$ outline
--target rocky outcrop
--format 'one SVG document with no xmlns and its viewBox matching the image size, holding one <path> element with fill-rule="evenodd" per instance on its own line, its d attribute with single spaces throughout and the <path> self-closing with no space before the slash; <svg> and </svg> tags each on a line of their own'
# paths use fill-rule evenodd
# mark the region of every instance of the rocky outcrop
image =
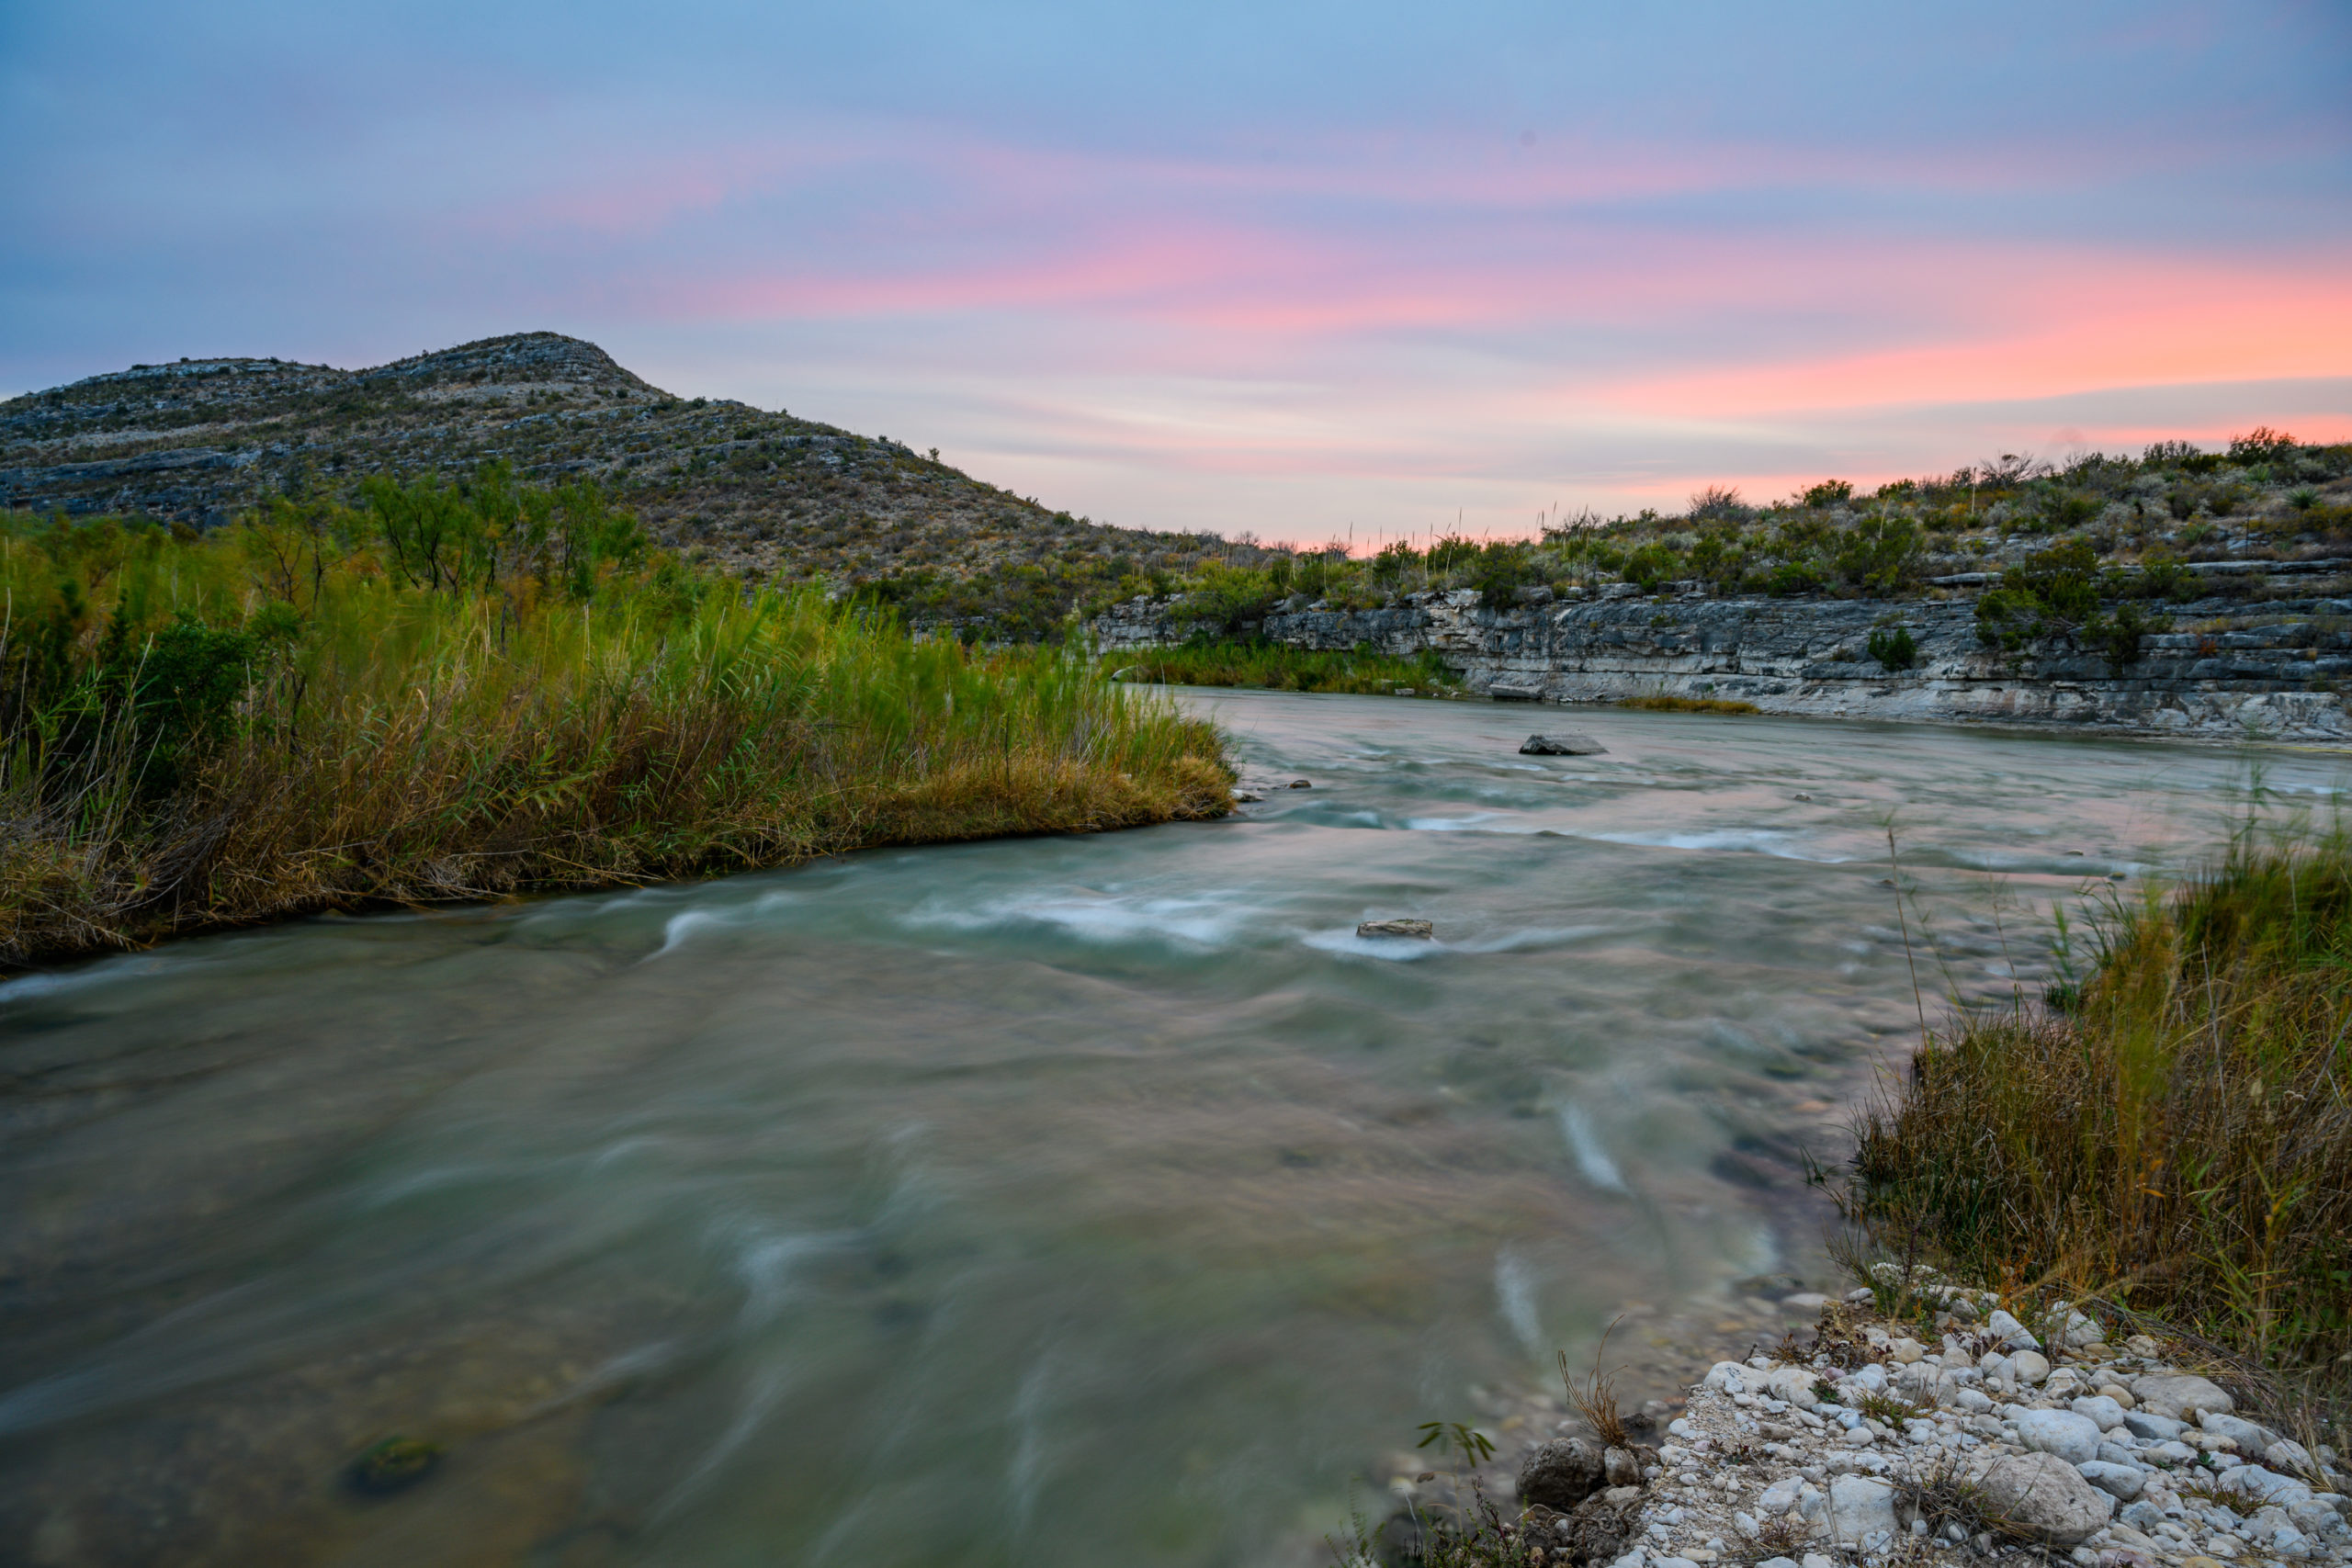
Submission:
<svg viewBox="0 0 2352 1568">
<path fill-rule="evenodd" d="M 1577 704 L 1657 694 L 1745 701 L 1768 713 L 1913 721 L 2079 726 L 2131 733 L 2352 742 L 2352 721 L 2335 685 L 2352 681 L 2352 597 L 2313 596 L 2262 602 L 2215 598 L 2168 608 L 2173 629 L 2149 634 L 2119 672 L 2103 652 L 2051 640 L 2013 654 L 1982 645 L 1966 588 L 1936 601 L 1613 596 L 1490 610 L 1470 591 L 1415 595 L 1403 604 L 1365 611 L 1298 604 L 1269 613 L 1256 628 L 1267 638 L 1307 649 L 1343 649 L 1366 644 L 1403 657 L 1434 650 L 1476 694 Z M 1104 646 L 1130 647 L 1183 639 L 1172 601 L 1131 601 L 1097 618 L 1091 630 Z M 1914 658 L 1909 669 L 1889 670 L 1871 652 L 1871 635 L 1907 631 Z M 2316 578 L 2313 590 L 2338 588 L 2337 579 Z"/>
</svg>

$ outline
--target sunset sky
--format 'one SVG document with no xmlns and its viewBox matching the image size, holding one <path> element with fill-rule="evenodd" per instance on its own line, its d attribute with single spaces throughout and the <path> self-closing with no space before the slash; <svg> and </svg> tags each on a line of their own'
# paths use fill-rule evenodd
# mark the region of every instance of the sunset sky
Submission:
<svg viewBox="0 0 2352 1568">
<path fill-rule="evenodd" d="M 544 328 L 594 339 L 654 383 L 889 434 L 1053 505 L 1125 524 L 1363 541 L 1442 525 L 1524 534 L 1543 508 L 1672 509 L 1708 481 L 1768 498 L 1832 474 L 1869 483 L 2021 450 L 2053 456 L 2179 436 L 2212 443 L 2258 423 L 2352 440 L 2352 7 L 2341 3 L 1450 5 L 660 4 L 15 4 L 1 6 L 0 394 L 153 360 L 238 353 L 359 366 L 499 333 Z"/>
</svg>

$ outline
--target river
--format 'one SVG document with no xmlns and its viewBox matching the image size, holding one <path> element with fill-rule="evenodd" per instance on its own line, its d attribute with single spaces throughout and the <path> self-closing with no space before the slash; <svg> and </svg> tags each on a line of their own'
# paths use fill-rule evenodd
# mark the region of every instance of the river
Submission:
<svg viewBox="0 0 2352 1568">
<path fill-rule="evenodd" d="M 1301 1562 L 1419 1420 L 1473 1418 L 1485 1390 L 1533 1383 L 1626 1306 L 1736 1314 L 1746 1276 L 1822 1276 L 1822 1203 L 1802 1185 L 1802 1150 L 1835 1158 L 1844 1107 L 1958 997 L 1999 1003 L 2047 977 L 2050 907 L 2120 896 L 2212 842 L 2246 795 L 2248 760 L 2222 750 L 1948 729 L 1255 693 L 1193 694 L 1256 773 L 1307 779 L 1222 823 L 861 854 L 700 885 L 296 924 L 185 942 L 0 985 L 0 1563 L 1191 1565 Z M 345 1484 L 352 1456 L 395 1433 L 442 1445 L 438 1467 L 391 1496 Z M 2345 770 L 2336 757 L 2274 751 L 2264 780 L 2283 802 L 2324 805 Z M 1534 726 L 1594 734 L 1603 756 L 1521 757 Z M 1435 941 L 1358 939 L 1358 920 L 1429 918 Z"/>
</svg>

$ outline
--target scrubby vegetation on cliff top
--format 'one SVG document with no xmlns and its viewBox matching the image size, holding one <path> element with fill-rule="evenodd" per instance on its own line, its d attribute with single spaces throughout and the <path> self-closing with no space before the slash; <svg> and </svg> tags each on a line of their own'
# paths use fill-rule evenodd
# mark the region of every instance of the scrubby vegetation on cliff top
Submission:
<svg viewBox="0 0 2352 1568">
<path fill-rule="evenodd" d="M 2224 577 L 2199 570 L 2204 562 L 2281 563 L 2335 558 L 2352 549 L 2352 445 L 2311 446 L 2263 429 L 2211 453 L 2177 442 L 2152 446 L 2139 457 L 2089 455 L 2061 468 L 2014 457 L 1939 478 L 1891 483 L 1862 498 L 1845 481 L 1826 481 L 1781 502 L 1751 507 L 1735 491 L 1710 487 L 1679 516 L 1596 517 L 1587 513 L 1549 523 L 1535 540 L 1480 541 L 1441 536 L 1423 549 L 1400 542 L 1362 559 L 1339 547 L 1289 552 L 1242 567 L 1207 560 L 1184 582 L 1177 615 L 1217 635 L 1245 629 L 1282 608 L 1377 609 L 1422 592 L 1472 590 L 1491 608 L 1600 592 L 1904 598 L 1981 590 L 1979 630 L 1987 645 L 2010 649 L 2057 635 L 2125 658 L 2168 603 L 2218 594 L 2259 599 L 2268 591 L 2258 570 Z"/>
<path fill-rule="evenodd" d="M 1102 682 L 1088 662 L 1037 648 L 976 655 L 951 638 L 914 639 L 886 612 L 834 603 L 808 587 L 759 592 L 684 566 L 592 486 L 531 487 L 492 469 L 460 489 L 377 479 L 356 506 L 277 502 L 241 524 L 203 534 L 141 522 L 0 519 L 0 961 L 15 963 L 119 946 L 189 930 L 369 902 L 440 900 L 729 871 L 870 845 L 1108 828 L 1221 813 L 1231 803 L 1218 741 L 1211 728 Z"/>
<path fill-rule="evenodd" d="M 2343 1396 L 2352 1390 L 2352 836 L 2264 829 L 2250 821 L 2212 864 L 2169 893 L 2112 903 L 2095 931 L 2088 974 L 2054 992 L 2053 1004 L 1965 1017 L 1928 1041 L 1882 1101 L 1866 1111 L 1844 1201 L 1894 1252 L 1930 1256 L 1962 1276 L 2001 1286 L 2048 1280 L 2172 1321 Z"/>
</svg>

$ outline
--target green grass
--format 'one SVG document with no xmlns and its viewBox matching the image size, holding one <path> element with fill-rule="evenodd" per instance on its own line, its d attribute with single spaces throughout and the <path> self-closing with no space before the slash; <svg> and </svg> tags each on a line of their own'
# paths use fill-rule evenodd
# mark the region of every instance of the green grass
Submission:
<svg viewBox="0 0 2352 1568">
<path fill-rule="evenodd" d="M 2097 930 L 2096 964 L 2062 1010 L 2026 1008 L 1962 1019 L 1919 1051 L 1905 1079 L 1865 1116 L 1843 1202 L 1886 1247 L 1926 1250 L 1961 1275 L 1999 1285 L 2046 1280 L 2078 1295 L 2092 1291 L 2341 1393 L 2352 1382 L 2352 843 L 2342 834 L 2265 833 L 2247 827 L 2211 865 L 2168 894 L 2113 905 Z"/>
<path fill-rule="evenodd" d="M 0 520 L 0 962 L 23 963 L 143 942 L 178 932 L 360 904 L 458 899 L 721 873 L 874 845 L 1104 829 L 1219 814 L 1231 805 L 1219 737 L 1166 704 L 1108 685 L 1084 660 L 1040 648 L 976 655 L 950 638 L 914 640 L 889 614 L 831 604 L 814 589 L 753 594 L 684 570 L 593 491 L 521 489 L 494 472 L 465 491 L 384 490 L 364 510 L 287 505 L 208 536 L 138 525 Z"/>
<path fill-rule="evenodd" d="M 1406 660 L 1364 647 L 1349 651 L 1312 650 L 1265 641 L 1214 640 L 1138 650 L 1114 651 L 1100 655 L 1101 668 L 1126 681 L 1177 684 L 1328 693 L 1389 694 L 1401 685 L 1423 693 L 1458 690 L 1459 679 L 1432 653 Z"/>
<path fill-rule="evenodd" d="M 1660 694 L 1638 696 L 1622 700 L 1617 705 L 1627 708 L 1648 711 L 1719 714 L 1754 714 L 1759 711 L 1754 704 L 1736 700 L 1684 697 Z"/>
</svg>

